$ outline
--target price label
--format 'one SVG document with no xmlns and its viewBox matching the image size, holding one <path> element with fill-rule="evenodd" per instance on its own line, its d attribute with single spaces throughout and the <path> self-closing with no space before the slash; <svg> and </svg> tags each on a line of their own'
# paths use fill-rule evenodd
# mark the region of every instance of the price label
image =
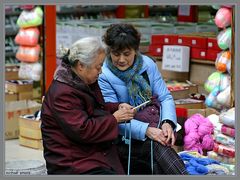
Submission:
<svg viewBox="0 0 240 180">
<path fill-rule="evenodd" d="M 163 46 L 163 58 L 162 69 L 165 70 L 181 72 L 189 72 L 189 47 L 187 46 L 168 45 L 167 45 Z"/>
</svg>

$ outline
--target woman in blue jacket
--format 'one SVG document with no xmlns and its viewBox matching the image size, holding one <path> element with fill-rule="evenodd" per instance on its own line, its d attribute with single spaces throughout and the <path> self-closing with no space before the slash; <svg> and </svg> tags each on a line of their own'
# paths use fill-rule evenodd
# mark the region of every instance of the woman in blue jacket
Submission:
<svg viewBox="0 0 240 180">
<path fill-rule="evenodd" d="M 163 80 L 157 66 L 153 60 L 147 56 L 140 54 L 139 50 L 140 38 L 140 34 L 131 24 L 114 24 L 109 27 L 103 37 L 103 39 L 108 48 L 108 52 L 102 69 L 102 73 L 99 77 L 99 84 L 104 97 L 105 102 L 122 102 L 130 104 L 120 107 L 130 109 L 152 98 L 153 96 L 157 98 L 157 102 L 159 103 L 161 108 L 155 111 L 154 117 L 157 117 L 159 123 L 151 125 L 149 117 L 149 122 L 145 122 L 135 118 L 128 123 L 119 124 L 120 135 L 121 139 L 118 144 L 118 149 L 122 163 L 128 174 L 136 174 L 146 174 L 150 173 L 157 174 L 187 174 L 183 161 L 181 159 L 171 146 L 175 144 L 175 137 L 174 133 L 177 125 L 174 101 Z M 133 165 L 142 163 L 148 169 Z M 153 170 L 151 171 L 145 171 L 145 169 Z M 135 173 L 134 167 L 137 169 Z"/>
</svg>

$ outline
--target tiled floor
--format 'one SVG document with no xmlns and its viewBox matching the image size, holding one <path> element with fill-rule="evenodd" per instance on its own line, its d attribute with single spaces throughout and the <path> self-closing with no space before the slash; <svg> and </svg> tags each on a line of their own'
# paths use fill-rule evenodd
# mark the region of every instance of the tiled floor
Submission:
<svg viewBox="0 0 240 180">
<path fill-rule="evenodd" d="M 26 147 L 19 145 L 19 141 L 18 139 L 14 139 L 12 140 L 6 140 L 5 143 L 5 161 L 18 160 L 40 160 L 44 162 L 45 162 L 44 158 L 43 157 L 43 151 L 41 150 L 34 149 Z"/>
</svg>

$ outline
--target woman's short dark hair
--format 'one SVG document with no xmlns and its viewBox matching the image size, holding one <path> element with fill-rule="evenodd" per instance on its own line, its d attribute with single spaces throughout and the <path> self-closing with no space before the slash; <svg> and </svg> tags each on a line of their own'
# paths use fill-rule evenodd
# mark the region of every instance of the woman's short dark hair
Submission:
<svg viewBox="0 0 240 180">
<path fill-rule="evenodd" d="M 109 48 L 113 51 L 117 51 L 115 52 L 121 51 L 125 49 L 133 49 L 137 51 L 139 48 L 141 35 L 138 31 L 133 25 L 129 24 L 112 24 L 106 31 L 106 32 L 103 36 L 103 40 L 108 47 Z"/>
</svg>

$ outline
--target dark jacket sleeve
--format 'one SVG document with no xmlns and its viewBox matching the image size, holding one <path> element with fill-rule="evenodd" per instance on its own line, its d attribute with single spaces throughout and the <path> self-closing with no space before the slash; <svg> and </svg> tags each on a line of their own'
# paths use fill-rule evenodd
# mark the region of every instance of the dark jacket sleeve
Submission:
<svg viewBox="0 0 240 180">
<path fill-rule="evenodd" d="M 105 110 L 108 111 L 113 114 L 114 112 L 118 110 L 118 107 L 120 103 L 112 103 L 109 102 L 105 103 Z"/>
<path fill-rule="evenodd" d="M 83 100 L 85 97 L 80 98 L 73 92 L 71 93 L 67 93 L 59 94 L 54 101 L 53 106 L 53 110 L 58 120 L 59 124 L 62 128 L 65 134 L 70 138 L 78 142 L 85 143 L 98 143 L 106 141 L 110 141 L 116 138 L 118 134 L 118 126 L 117 121 L 114 116 L 106 111 L 100 109 L 92 111 L 99 111 L 99 113 L 92 112 L 92 116 L 88 114 L 86 108 L 89 108 Z"/>
</svg>

